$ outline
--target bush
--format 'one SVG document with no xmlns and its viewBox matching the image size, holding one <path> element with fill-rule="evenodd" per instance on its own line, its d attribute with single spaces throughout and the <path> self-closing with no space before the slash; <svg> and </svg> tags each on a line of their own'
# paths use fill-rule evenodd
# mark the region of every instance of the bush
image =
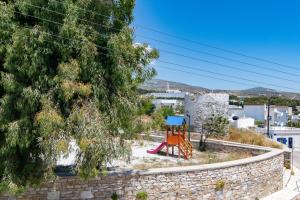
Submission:
<svg viewBox="0 0 300 200">
<path fill-rule="evenodd" d="M 260 126 L 264 126 L 264 122 L 259 120 L 255 120 L 255 125 Z"/>
<path fill-rule="evenodd" d="M 215 190 L 218 191 L 223 190 L 225 186 L 225 181 L 221 180 L 219 180 L 216 182 L 216 186 Z"/>
<path fill-rule="evenodd" d="M 291 169 L 291 165 L 290 162 L 288 162 L 284 164 L 285 168 L 287 169 Z"/>
<path fill-rule="evenodd" d="M 149 115 L 149 116 L 153 113 L 155 108 L 152 102 L 152 98 L 143 98 L 141 99 L 140 100 L 140 101 L 138 105 L 138 115 Z"/>
<path fill-rule="evenodd" d="M 163 130 L 165 126 L 165 117 L 170 116 L 174 116 L 175 114 L 172 108 L 170 107 L 163 107 L 160 109 L 155 111 L 152 115 L 153 120 L 152 127 L 152 128 L 158 130 L 156 129 Z"/>
<path fill-rule="evenodd" d="M 141 191 L 136 194 L 136 199 L 139 200 L 147 200 L 148 199 L 148 195 L 147 192 L 143 191 Z"/>
<path fill-rule="evenodd" d="M 291 172 L 291 176 L 294 176 L 295 174 L 295 173 L 292 168 Z"/>
<path fill-rule="evenodd" d="M 115 192 L 111 195 L 111 199 L 114 200 L 118 200 L 119 198 L 116 192 Z"/>
<path fill-rule="evenodd" d="M 266 136 L 250 131 L 242 131 L 238 129 L 234 128 L 230 128 L 229 135 L 221 139 L 242 143 L 255 145 L 262 146 L 270 147 L 275 148 L 282 148 L 282 145 L 265 137 Z"/>
</svg>

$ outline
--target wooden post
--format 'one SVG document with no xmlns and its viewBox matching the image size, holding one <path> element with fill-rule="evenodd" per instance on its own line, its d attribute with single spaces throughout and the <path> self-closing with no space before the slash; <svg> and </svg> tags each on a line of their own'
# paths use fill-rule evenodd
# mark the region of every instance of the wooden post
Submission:
<svg viewBox="0 0 300 200">
<path fill-rule="evenodd" d="M 169 148 L 168 142 L 166 146 L 167 146 L 166 156 L 168 156 Z"/>
<path fill-rule="evenodd" d="M 167 142 L 169 130 L 169 128 L 170 127 L 166 126 L 166 133 L 165 138 L 165 142 Z"/>
<path fill-rule="evenodd" d="M 168 156 L 168 140 L 169 130 L 169 126 L 166 126 L 166 131 L 165 142 L 167 143 L 166 148 L 166 156 Z"/>
<path fill-rule="evenodd" d="M 172 155 L 174 158 L 174 145 L 172 145 Z"/>
<path fill-rule="evenodd" d="M 180 139 L 178 138 L 178 158 L 180 158 Z M 177 136 L 179 137 L 181 136 Z"/>
</svg>

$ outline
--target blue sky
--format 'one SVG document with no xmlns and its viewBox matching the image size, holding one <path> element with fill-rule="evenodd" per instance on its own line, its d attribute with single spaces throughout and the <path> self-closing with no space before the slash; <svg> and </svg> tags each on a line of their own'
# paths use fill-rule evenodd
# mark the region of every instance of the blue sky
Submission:
<svg viewBox="0 0 300 200">
<path fill-rule="evenodd" d="M 135 17 L 134 25 L 136 28 L 136 41 L 149 43 L 153 47 L 178 53 L 194 57 L 224 64 L 260 73 L 269 74 L 280 78 L 267 77 L 247 72 L 243 72 L 178 56 L 161 51 L 161 60 L 167 61 L 200 69 L 197 71 L 167 64 L 156 63 L 158 74 L 157 78 L 181 82 L 193 85 L 201 86 L 213 89 L 242 89 L 259 86 L 288 91 L 295 91 L 287 89 L 274 87 L 262 84 L 253 83 L 242 80 L 242 78 L 266 82 L 270 84 L 297 89 L 300 93 L 300 1 L 296 0 L 223 0 L 192 0 L 188 1 L 178 0 L 136 0 Z M 174 35 L 180 36 L 188 39 L 253 56 L 277 62 L 294 67 L 299 69 L 295 70 L 235 55 L 181 40 L 140 28 L 139 25 L 152 28 Z M 267 69 L 257 68 L 239 63 L 233 62 L 168 45 L 152 40 L 143 38 L 142 36 L 150 37 L 167 42 L 172 43 L 199 51 L 203 51 L 248 63 L 286 72 L 291 74 L 285 74 Z M 214 75 L 198 71 L 202 69 L 233 76 L 241 77 L 241 79 L 235 79 L 218 75 Z M 232 83 L 208 78 L 207 75 L 242 82 L 243 84 Z M 191 74 L 175 71 L 171 71 L 160 67 L 166 67 L 193 72 Z M 193 74 L 200 74 L 200 76 L 191 75 Z M 282 80 L 281 78 L 290 80 L 292 81 Z"/>
</svg>

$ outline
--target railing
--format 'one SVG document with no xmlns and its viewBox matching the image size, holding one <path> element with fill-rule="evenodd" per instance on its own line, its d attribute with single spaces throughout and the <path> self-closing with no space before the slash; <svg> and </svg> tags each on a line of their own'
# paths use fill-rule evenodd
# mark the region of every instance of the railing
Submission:
<svg viewBox="0 0 300 200">
<path fill-rule="evenodd" d="M 185 159 L 189 159 L 187 158 L 192 157 L 192 147 L 193 149 L 191 142 L 184 138 L 183 137 L 179 137 L 179 145 L 180 149 L 184 155 Z"/>
</svg>

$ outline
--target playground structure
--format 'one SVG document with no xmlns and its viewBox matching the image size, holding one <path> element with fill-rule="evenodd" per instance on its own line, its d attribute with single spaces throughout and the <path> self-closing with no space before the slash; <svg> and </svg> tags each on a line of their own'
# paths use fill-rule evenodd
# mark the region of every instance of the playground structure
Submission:
<svg viewBox="0 0 300 200">
<path fill-rule="evenodd" d="M 178 147 L 178 157 L 181 157 L 181 152 L 185 159 L 192 157 L 192 150 L 193 148 L 191 142 L 187 139 L 186 134 L 186 122 L 184 118 L 185 117 L 177 116 L 168 116 L 165 121 L 166 127 L 166 133 L 164 141 L 156 148 L 147 151 L 148 153 L 155 154 L 157 153 L 165 147 L 166 147 L 166 154 L 168 157 L 169 153 L 169 147 L 173 148 L 172 149 L 172 156 L 174 156 L 174 147 Z"/>
</svg>

